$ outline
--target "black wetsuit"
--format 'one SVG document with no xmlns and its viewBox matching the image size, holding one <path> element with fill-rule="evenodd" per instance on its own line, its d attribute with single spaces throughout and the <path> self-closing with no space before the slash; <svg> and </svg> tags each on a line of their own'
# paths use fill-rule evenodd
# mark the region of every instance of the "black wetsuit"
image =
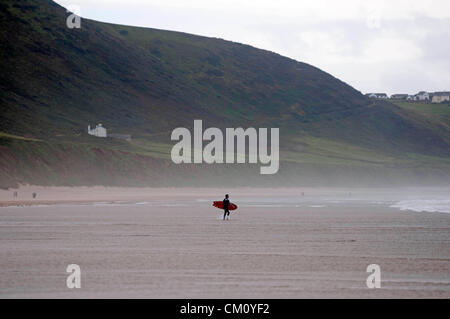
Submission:
<svg viewBox="0 0 450 319">
<path fill-rule="evenodd" d="M 223 201 L 224 210 L 224 214 L 223 219 L 225 219 L 227 215 L 228 216 L 230 215 L 229 208 L 229 203 L 230 203 L 229 199 L 225 198 Z"/>
</svg>

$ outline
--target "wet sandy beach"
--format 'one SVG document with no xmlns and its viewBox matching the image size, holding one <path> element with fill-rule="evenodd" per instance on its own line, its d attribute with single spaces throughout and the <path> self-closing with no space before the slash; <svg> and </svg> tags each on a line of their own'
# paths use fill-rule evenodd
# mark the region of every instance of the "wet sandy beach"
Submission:
<svg viewBox="0 0 450 319">
<path fill-rule="evenodd" d="M 358 194 L 349 194 L 345 191 L 334 191 L 334 197 L 329 196 L 330 190 L 307 190 L 306 195 L 301 196 L 302 190 L 235 190 L 230 198 L 240 206 L 228 222 L 221 220 L 221 211 L 211 207 L 212 200 L 221 199 L 223 190 L 174 189 L 170 190 L 143 190 L 139 193 L 122 191 L 120 196 L 108 196 L 112 190 L 72 190 L 72 198 L 57 196 L 52 192 L 39 191 L 37 200 L 50 201 L 59 200 L 60 204 L 23 207 L 0 207 L 0 298 L 450 298 L 450 215 L 443 213 L 421 213 L 396 209 L 377 199 L 360 199 Z M 68 289 L 66 285 L 66 266 L 77 263 L 81 268 L 81 289 Z M 378 264 L 381 268 L 381 289 L 368 289 L 366 284 L 368 264 Z M 11 200 L 4 191 L 0 196 L 1 201 Z"/>
</svg>

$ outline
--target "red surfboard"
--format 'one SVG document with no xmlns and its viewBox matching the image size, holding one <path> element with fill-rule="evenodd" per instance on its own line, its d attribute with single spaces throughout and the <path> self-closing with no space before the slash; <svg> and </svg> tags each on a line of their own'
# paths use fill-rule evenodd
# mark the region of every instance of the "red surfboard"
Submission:
<svg viewBox="0 0 450 319">
<path fill-rule="evenodd" d="M 223 201 L 214 201 L 213 204 L 213 206 L 220 209 L 224 209 Z M 235 210 L 239 207 L 237 205 L 233 203 L 229 203 L 229 208 L 230 212 L 231 210 Z"/>
</svg>

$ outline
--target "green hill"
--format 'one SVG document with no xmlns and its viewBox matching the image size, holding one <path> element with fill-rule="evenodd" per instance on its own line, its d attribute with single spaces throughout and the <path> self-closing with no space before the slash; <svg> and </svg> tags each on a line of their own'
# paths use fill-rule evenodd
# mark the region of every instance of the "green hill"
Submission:
<svg viewBox="0 0 450 319">
<path fill-rule="evenodd" d="M 66 28 L 67 10 L 48 0 L 5 1 L 0 3 L 0 66 L 0 100 L 1 164 L 0 183 L 5 186 L 26 183 L 75 185 L 85 184 L 158 185 L 175 183 L 175 176 L 189 185 L 196 179 L 202 184 L 211 177 L 230 174 L 230 168 L 210 167 L 183 168 L 172 165 L 169 159 L 171 131 L 178 126 L 191 127 L 194 119 L 202 119 L 205 126 L 228 127 L 280 127 L 282 168 L 279 176 L 263 180 L 269 184 L 277 180 L 281 184 L 347 182 L 402 179 L 408 182 L 439 179 L 445 181 L 449 176 L 450 139 L 448 120 L 431 120 L 419 112 L 386 102 L 370 100 L 348 85 L 315 67 L 273 53 L 237 43 L 176 32 L 109 24 L 83 19 L 81 29 Z M 131 143 L 109 139 L 101 140 L 86 135 L 87 124 L 103 123 L 111 132 L 134 135 Z M 253 177 L 253 168 L 231 168 L 237 177 L 229 179 L 237 183 L 261 182 L 262 177 Z M 152 167 L 154 161 L 163 163 L 164 169 Z M 83 167 L 86 177 L 80 176 L 78 167 Z M 106 158 L 108 163 L 105 168 L 102 163 Z"/>
</svg>

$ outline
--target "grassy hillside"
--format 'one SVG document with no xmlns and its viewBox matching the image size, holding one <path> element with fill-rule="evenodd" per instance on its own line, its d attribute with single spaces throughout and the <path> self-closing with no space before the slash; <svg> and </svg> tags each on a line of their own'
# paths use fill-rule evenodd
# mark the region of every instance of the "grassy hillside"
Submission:
<svg viewBox="0 0 450 319">
<path fill-rule="evenodd" d="M 21 184 L 30 184 L 52 186 L 62 185 L 67 186 L 100 185 L 117 186 L 176 186 L 180 187 L 195 186 L 256 186 L 262 187 L 287 186 L 383 186 L 387 184 L 391 186 L 402 185 L 448 185 L 448 171 L 450 160 L 446 160 L 414 154 L 408 154 L 402 159 L 385 156 L 349 145 L 340 144 L 313 138 L 301 141 L 305 148 L 300 151 L 284 152 L 279 174 L 272 176 L 259 175 L 259 166 L 224 165 L 189 165 L 177 166 L 154 152 L 158 147 L 153 147 L 151 151 L 122 151 L 116 141 L 109 140 L 100 146 L 93 144 L 77 144 L 66 142 L 56 143 L 10 135 L 0 134 L 0 188 L 16 187 Z"/>
<path fill-rule="evenodd" d="M 450 132 L 450 104 L 443 103 L 441 104 L 436 104 L 416 102 L 398 101 L 394 101 L 393 103 L 409 112 L 410 115 L 415 114 L 417 118 L 421 118 L 429 124 L 433 125 L 437 127 L 443 132 Z"/>
<path fill-rule="evenodd" d="M 28 134 L 49 135 L 47 130 L 65 132 L 69 129 L 76 131 L 83 129 L 89 121 L 103 121 L 115 129 L 125 129 L 134 133 L 152 133 L 170 130 L 179 125 L 189 126 L 192 119 L 199 116 L 215 125 L 244 124 L 256 124 L 280 119 L 282 115 L 303 115 L 305 123 L 323 112 L 332 112 L 364 106 L 368 103 L 358 92 L 327 74 L 308 65 L 287 59 L 273 53 L 230 42 L 173 32 L 117 26 L 84 20 L 81 30 L 71 30 L 65 27 L 66 14 L 64 9 L 49 1 L 26 0 L 22 2 L 2 1 L 2 75 L 1 81 L 5 93 L 2 97 L 5 104 L 13 106 L 3 113 L 2 130 Z M 36 117 L 42 121 L 39 127 L 32 122 Z M 27 120 L 22 112 L 19 117 L 18 112 L 24 110 L 30 115 Z"/>
<path fill-rule="evenodd" d="M 220 167 L 193 168 L 196 174 L 186 175 L 188 171 L 172 166 L 169 159 L 171 131 L 178 126 L 191 127 L 194 119 L 202 119 L 205 126 L 228 127 L 280 127 L 281 155 L 284 164 L 279 183 L 317 181 L 327 183 L 335 176 L 337 181 L 348 174 L 348 181 L 358 179 L 356 173 L 366 175 L 369 180 L 392 175 L 392 167 L 400 168 L 408 179 L 419 171 L 426 176 L 449 176 L 450 139 L 448 118 L 437 113 L 432 116 L 400 105 L 370 100 L 348 85 L 315 67 L 273 53 L 237 43 L 176 32 L 109 24 L 83 19 L 81 29 L 67 29 L 66 24 L 67 10 L 48 0 L 5 1 L 0 2 L 0 98 L 1 178 L 3 185 L 28 182 L 62 184 L 153 184 L 160 173 L 159 183 L 175 184 L 174 176 L 191 176 L 203 182 L 211 175 L 221 176 L 230 172 Z M 87 124 L 103 123 L 111 132 L 133 134 L 133 142 L 97 139 L 86 134 Z M 251 167 L 243 173 L 237 168 L 236 173 L 245 184 L 254 171 Z M 146 163 L 162 163 L 166 169 L 143 165 L 142 161 Z M 70 167 L 84 167 L 85 177 Z M 70 165 L 59 162 L 54 158 L 68 158 Z M 103 165 L 102 158 L 108 158 L 108 165 Z M 11 163 L 22 169 L 16 170 Z"/>
</svg>

